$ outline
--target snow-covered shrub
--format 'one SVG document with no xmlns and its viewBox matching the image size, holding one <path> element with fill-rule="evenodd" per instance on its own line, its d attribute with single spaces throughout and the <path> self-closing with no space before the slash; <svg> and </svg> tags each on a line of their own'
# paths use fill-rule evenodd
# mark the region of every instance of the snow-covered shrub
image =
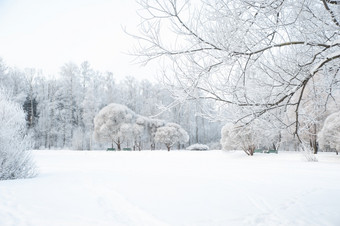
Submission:
<svg viewBox="0 0 340 226">
<path fill-rule="evenodd" d="M 30 137 L 26 133 L 26 127 L 25 114 L 20 105 L 16 103 L 11 101 L 7 94 L 5 90 L 0 88 L 0 180 L 24 178 L 32 177 L 36 175 L 35 165 L 31 157 L 30 151 L 32 144 Z"/>
<path fill-rule="evenodd" d="M 251 125 L 243 126 L 236 124 L 228 123 L 222 128 L 221 133 L 221 141 L 222 149 L 225 150 L 241 149 L 248 155 L 253 155 L 255 148 L 259 142 L 259 138 L 254 130 L 254 127 Z"/>
<path fill-rule="evenodd" d="M 256 134 L 253 130 L 253 127 L 248 125 L 249 126 L 240 126 L 242 125 L 228 123 L 222 128 L 221 133 L 221 141 L 222 149 L 225 150 L 241 149 L 248 155 L 253 155 L 257 142 L 258 142 Z"/>
<path fill-rule="evenodd" d="M 318 139 L 319 145 L 323 148 L 328 148 L 335 149 L 337 154 L 340 149 L 340 112 L 336 112 L 328 116 L 325 121 L 322 129 L 318 134 Z"/>
<path fill-rule="evenodd" d="M 179 125 L 175 123 L 166 123 L 165 126 L 158 128 L 155 134 L 155 141 L 157 142 L 164 143 L 169 151 L 174 144 L 178 142 L 183 144 L 184 143 L 188 142 L 189 138 L 189 137 L 186 131 Z"/>
<path fill-rule="evenodd" d="M 253 155 L 255 148 L 264 147 L 270 149 L 274 148 L 276 150 L 280 143 L 280 134 L 278 129 L 268 121 L 261 119 L 255 119 L 250 123 L 245 125 L 240 123 L 232 124 L 234 123 L 229 123 L 224 126 L 221 131 L 221 140 L 220 140 L 223 150 L 228 150 L 241 149 L 248 155 Z"/>
<path fill-rule="evenodd" d="M 124 141 L 128 141 L 128 140 L 132 135 L 132 124 L 136 118 L 136 114 L 131 110 L 127 107 L 123 105 L 112 103 L 100 110 L 100 112 L 95 116 L 94 123 L 94 137 L 97 141 L 102 142 L 111 142 L 112 146 L 114 142 L 117 146 L 117 150 L 121 150 L 121 145 Z"/>
<path fill-rule="evenodd" d="M 193 150 L 204 151 L 209 150 L 209 147 L 207 145 L 201 144 L 193 144 L 186 148 L 186 150 Z"/>
</svg>

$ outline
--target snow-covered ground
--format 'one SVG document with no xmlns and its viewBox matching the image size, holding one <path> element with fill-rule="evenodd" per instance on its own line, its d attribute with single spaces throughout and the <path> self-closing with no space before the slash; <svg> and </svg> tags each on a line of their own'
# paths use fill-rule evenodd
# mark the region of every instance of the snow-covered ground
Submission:
<svg viewBox="0 0 340 226">
<path fill-rule="evenodd" d="M 14 225 L 49 226 L 129 225 L 144 226 L 161 225 L 206 225 L 210 226 L 217 225 L 266 225 L 270 226 L 285 225 L 304 225 L 308 226 L 317 225 L 340 225 L 340 157 L 332 153 L 322 153 L 318 155 L 319 162 L 306 162 L 300 153 L 258 154 L 250 158 L 241 152 L 206 151 L 202 152 L 192 151 L 150 151 L 134 152 L 76 151 L 33 151 L 40 173 L 38 177 L 31 179 L 7 181 L 0 181 L 0 226 Z"/>
</svg>

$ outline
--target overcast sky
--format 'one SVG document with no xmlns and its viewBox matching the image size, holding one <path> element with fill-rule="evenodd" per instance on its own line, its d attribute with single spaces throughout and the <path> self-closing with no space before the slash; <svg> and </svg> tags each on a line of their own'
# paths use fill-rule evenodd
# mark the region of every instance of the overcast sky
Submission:
<svg viewBox="0 0 340 226">
<path fill-rule="evenodd" d="M 124 33 L 122 27 L 126 27 L 128 31 L 135 31 L 139 21 L 136 11 L 138 7 L 134 0 L 122 0 L 118 1 L 106 0 L 0 0 L 0 55 L 8 66 L 16 66 L 21 69 L 28 67 L 42 69 L 45 74 L 52 75 L 58 73 L 62 65 L 70 61 L 79 64 L 86 60 L 96 69 L 103 71 L 111 71 L 118 77 L 129 75 L 145 79 L 155 73 L 155 69 L 147 68 L 131 63 L 134 58 L 124 53 L 132 51 L 133 39 Z"/>
</svg>

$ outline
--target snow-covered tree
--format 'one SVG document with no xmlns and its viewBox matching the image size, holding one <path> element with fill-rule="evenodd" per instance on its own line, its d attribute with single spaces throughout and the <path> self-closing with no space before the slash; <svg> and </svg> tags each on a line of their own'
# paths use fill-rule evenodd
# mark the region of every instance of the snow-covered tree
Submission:
<svg viewBox="0 0 340 226">
<path fill-rule="evenodd" d="M 132 126 L 132 134 L 134 142 L 134 150 L 139 149 L 137 150 L 141 151 L 143 141 L 146 136 L 147 128 L 148 118 L 141 116 L 139 116 L 136 120 L 136 121 Z"/>
<path fill-rule="evenodd" d="M 221 133 L 221 141 L 222 149 L 227 150 L 237 149 L 241 149 L 248 155 L 253 156 L 255 148 L 265 147 L 268 148 L 272 148 L 276 149 L 279 141 L 278 133 L 275 133 L 275 130 L 271 130 L 267 123 L 262 120 L 256 119 L 251 124 L 245 125 L 238 123 L 228 123 L 222 128 Z"/>
<path fill-rule="evenodd" d="M 0 180 L 23 178 L 31 177 L 36 174 L 35 165 L 31 157 L 29 149 L 32 147 L 31 139 L 27 136 L 26 131 L 26 127 L 25 114 L 23 110 L 20 105 L 10 100 L 10 99 L 6 92 L 3 88 L 0 88 L 0 158 Z"/>
<path fill-rule="evenodd" d="M 131 134 L 130 133 L 131 123 L 135 120 L 136 114 L 131 110 L 127 107 L 123 105 L 112 103 L 100 110 L 98 114 L 94 117 L 94 136 L 97 141 L 102 142 L 111 142 L 113 148 L 113 143 L 117 144 L 117 149 L 121 151 L 121 144 L 128 139 L 129 135 L 128 137 L 127 133 Z"/>
<path fill-rule="evenodd" d="M 247 155 L 251 155 L 252 156 L 257 145 L 256 134 L 250 127 L 243 127 L 240 125 L 235 124 L 231 123 L 228 123 L 222 128 L 221 133 L 221 142 L 222 148 L 223 150 L 227 150 L 242 149 Z"/>
<path fill-rule="evenodd" d="M 156 146 L 156 141 L 155 136 L 158 129 L 159 128 L 165 125 L 165 122 L 162 120 L 155 119 L 151 119 L 148 121 L 147 128 L 147 132 L 149 136 L 149 140 L 151 148 L 151 150 L 155 150 Z"/>
<path fill-rule="evenodd" d="M 330 148 L 335 150 L 337 154 L 340 150 L 340 112 L 336 112 L 328 116 L 323 125 L 322 130 L 318 133 L 318 137 L 319 145 L 323 148 L 327 149 Z"/>
<path fill-rule="evenodd" d="M 155 134 L 155 141 L 157 142 L 164 143 L 166 146 L 168 151 L 170 151 L 171 147 L 178 142 L 182 144 L 188 142 L 189 138 L 189 137 L 186 131 L 179 125 L 175 123 L 167 123 L 165 126 L 158 128 Z"/>
<path fill-rule="evenodd" d="M 95 94 L 94 85 L 90 84 L 88 88 L 87 86 L 87 91 L 84 98 L 82 105 L 82 115 L 84 130 L 84 148 L 90 150 L 92 149 L 92 138 L 94 126 L 93 120 L 98 110 L 98 105 L 100 104 L 96 101 Z"/>
<path fill-rule="evenodd" d="M 276 109 L 286 110 L 287 105 L 294 109 L 293 123 L 287 124 L 296 136 L 305 128 L 300 128 L 303 112 L 300 111 L 305 95 L 307 85 L 312 83 L 314 77 L 321 73 L 328 82 L 328 94 L 322 98 L 324 105 L 339 87 L 340 37 L 340 1 L 320 0 L 316 1 L 312 0 L 301 1 L 289 0 L 270 1 L 266 0 L 239 0 L 227 1 L 213 0 L 209 1 L 165 0 L 138 0 L 143 10 L 139 14 L 142 18 L 139 35 L 135 35 L 139 42 L 141 61 L 145 63 L 158 58 L 167 62 L 163 80 L 173 91 L 174 96 L 180 101 L 198 98 L 215 101 L 215 111 L 206 112 L 208 116 L 219 117 L 223 120 L 234 121 L 241 118 L 245 125 L 256 118 L 261 117 L 269 112 L 276 113 Z M 230 112 L 233 114 L 222 114 L 232 107 L 241 108 Z M 277 117 L 279 121 L 283 117 Z"/>
<path fill-rule="evenodd" d="M 73 63 L 65 63 L 61 68 L 61 73 L 64 90 L 60 93 L 63 98 L 63 120 L 64 126 L 63 124 L 64 130 L 63 128 L 64 136 L 64 145 L 68 146 L 72 144 L 73 133 L 79 123 L 81 116 L 79 108 L 81 101 L 79 97 L 81 92 L 80 75 L 79 67 Z"/>
<path fill-rule="evenodd" d="M 37 104 L 35 96 L 34 87 L 35 81 L 34 81 L 37 77 L 38 74 L 36 70 L 31 68 L 27 69 L 25 69 L 25 75 L 28 93 L 26 100 L 23 106 L 24 106 L 24 111 L 25 111 L 27 115 L 26 118 L 27 124 L 29 128 L 33 128 L 33 127 L 36 122 L 37 115 L 36 108 Z"/>
</svg>

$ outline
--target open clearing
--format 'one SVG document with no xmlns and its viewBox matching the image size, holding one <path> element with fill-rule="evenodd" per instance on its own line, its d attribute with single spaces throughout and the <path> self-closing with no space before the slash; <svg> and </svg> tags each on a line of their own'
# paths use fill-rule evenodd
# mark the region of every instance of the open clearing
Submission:
<svg viewBox="0 0 340 226">
<path fill-rule="evenodd" d="M 136 152 L 76 151 L 51 151 L 42 150 L 32 152 L 40 171 L 38 177 L 24 180 L 0 181 L 0 226 L 27 226 L 50 226 L 131 225 L 171 225 L 175 226 L 182 225 L 269 225 L 304 225 L 308 226 L 317 225 L 340 225 L 340 157 L 332 153 L 321 153 L 317 155 L 320 162 L 307 162 L 301 153 L 293 152 L 282 152 L 278 154 L 256 154 L 252 157 L 248 157 L 242 152 L 204 151 L 146 151 Z"/>
</svg>

